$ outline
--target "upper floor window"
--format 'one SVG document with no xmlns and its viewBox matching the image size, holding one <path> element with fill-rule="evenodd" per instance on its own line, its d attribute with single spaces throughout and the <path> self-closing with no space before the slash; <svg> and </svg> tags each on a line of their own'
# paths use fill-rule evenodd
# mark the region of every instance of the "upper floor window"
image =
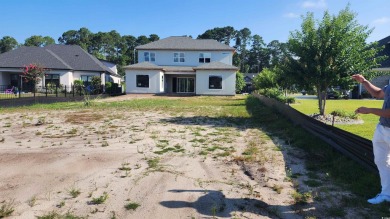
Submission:
<svg viewBox="0 0 390 219">
<path fill-rule="evenodd" d="M 181 52 L 175 52 L 174 55 L 174 62 L 185 62 L 185 54 Z"/>
<path fill-rule="evenodd" d="M 155 53 L 153 52 L 144 52 L 144 60 L 147 62 L 155 62 Z"/>
<path fill-rule="evenodd" d="M 199 56 L 199 63 L 210 63 L 211 59 L 211 53 L 200 53 Z"/>
</svg>

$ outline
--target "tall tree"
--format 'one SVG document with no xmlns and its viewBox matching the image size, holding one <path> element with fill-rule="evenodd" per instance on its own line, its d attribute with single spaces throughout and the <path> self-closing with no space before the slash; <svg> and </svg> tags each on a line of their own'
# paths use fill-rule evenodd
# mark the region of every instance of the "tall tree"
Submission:
<svg viewBox="0 0 390 219">
<path fill-rule="evenodd" d="M 268 56 L 270 63 L 270 67 L 274 67 L 279 65 L 283 60 L 286 48 L 286 43 L 282 43 L 277 40 L 274 40 L 267 44 L 267 49 L 269 57 Z"/>
<path fill-rule="evenodd" d="M 150 42 L 149 38 L 143 35 L 142 35 L 138 37 L 136 41 L 138 47 L 138 45 L 143 45 L 149 43 L 150 43 Z"/>
<path fill-rule="evenodd" d="M 74 30 L 70 30 L 63 33 L 62 35 L 58 40 L 59 43 L 67 45 L 78 45 L 89 52 L 90 53 L 92 53 L 93 48 L 92 50 L 91 40 L 93 33 L 88 29 L 84 27 L 77 30 L 79 31 Z"/>
<path fill-rule="evenodd" d="M 251 48 L 248 53 L 247 63 L 250 67 L 249 72 L 254 72 L 258 73 L 262 71 L 263 68 L 269 67 L 269 54 L 268 50 L 265 46 L 265 44 L 262 37 L 257 34 L 253 36 L 252 40 L 252 44 Z"/>
<path fill-rule="evenodd" d="M 4 36 L 1 40 L 0 38 L 0 53 L 8 52 L 9 51 L 14 49 L 18 47 L 18 42 L 12 37 L 8 36 Z"/>
<path fill-rule="evenodd" d="M 247 49 L 250 45 L 252 39 L 251 32 L 248 28 L 244 28 L 242 29 L 236 33 L 236 42 L 235 49 L 236 47 L 238 54 L 239 52 L 238 58 L 239 56 L 239 66 L 240 72 L 244 73 L 248 73 L 249 69 L 248 60 L 248 49 Z"/>
<path fill-rule="evenodd" d="M 220 28 L 218 27 L 205 31 L 203 34 L 199 35 L 198 35 L 197 39 L 214 39 L 218 41 L 227 45 L 230 45 L 231 40 L 235 38 L 236 32 L 236 31 L 233 27 L 229 26 L 228 26 Z"/>
<path fill-rule="evenodd" d="M 43 36 L 38 35 L 34 35 L 26 39 L 24 45 L 26 46 L 30 46 L 43 47 L 47 45 L 54 44 L 55 44 L 55 40 L 52 37 L 48 36 L 43 37 Z"/>
<path fill-rule="evenodd" d="M 150 42 L 158 41 L 160 39 L 158 35 L 156 34 L 152 34 L 148 36 L 150 37 L 148 38 Z"/>
<path fill-rule="evenodd" d="M 287 45 L 288 49 L 286 66 L 285 70 L 289 71 L 296 83 L 305 86 L 310 86 L 315 87 L 318 97 L 319 113 L 324 116 L 326 107 L 326 91 L 331 86 L 336 86 L 348 80 L 352 82 L 350 79 L 350 75 L 356 72 L 363 72 L 377 66 L 378 60 L 375 56 L 380 49 L 376 44 L 367 44 L 366 41 L 372 30 L 365 26 L 359 25 L 356 19 L 356 14 L 350 11 L 349 6 L 340 11 L 337 16 L 325 12 L 321 21 L 315 21 L 312 13 L 308 13 L 303 19 L 301 27 L 301 31 L 297 30 L 291 33 Z"/>
</svg>

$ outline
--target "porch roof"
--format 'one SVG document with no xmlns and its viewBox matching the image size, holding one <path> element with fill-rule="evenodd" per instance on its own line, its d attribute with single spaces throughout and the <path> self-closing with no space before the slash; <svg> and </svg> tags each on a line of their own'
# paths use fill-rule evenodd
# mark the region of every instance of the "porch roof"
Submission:
<svg viewBox="0 0 390 219">
<path fill-rule="evenodd" d="M 194 70 L 232 70 L 237 71 L 238 69 L 238 68 L 232 65 L 230 65 L 220 62 L 211 62 L 195 67 L 194 66 Z"/>
</svg>

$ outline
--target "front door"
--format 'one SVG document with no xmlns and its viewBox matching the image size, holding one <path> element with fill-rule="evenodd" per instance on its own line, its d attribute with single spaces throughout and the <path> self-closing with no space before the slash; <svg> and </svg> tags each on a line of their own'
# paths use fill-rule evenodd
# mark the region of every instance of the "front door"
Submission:
<svg viewBox="0 0 390 219">
<path fill-rule="evenodd" d="M 194 93 L 195 84 L 195 80 L 194 78 L 178 77 L 177 80 L 177 93 Z"/>
</svg>

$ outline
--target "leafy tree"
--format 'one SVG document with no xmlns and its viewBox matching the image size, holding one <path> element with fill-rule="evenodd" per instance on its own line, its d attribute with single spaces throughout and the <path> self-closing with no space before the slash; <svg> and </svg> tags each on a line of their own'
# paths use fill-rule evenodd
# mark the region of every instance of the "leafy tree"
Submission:
<svg viewBox="0 0 390 219">
<path fill-rule="evenodd" d="M 301 26 L 301 31 L 296 30 L 290 34 L 287 46 L 288 48 L 286 64 L 284 68 L 293 78 L 296 83 L 302 86 L 314 86 L 318 96 L 319 113 L 324 116 L 326 105 L 326 91 L 331 86 L 335 86 L 344 81 L 351 83 L 350 75 L 356 72 L 363 72 L 377 66 L 378 60 L 375 56 L 380 49 L 375 43 L 371 44 L 366 43 L 367 37 L 371 34 L 372 30 L 367 27 L 358 24 L 356 18 L 356 14 L 350 11 L 349 6 L 345 9 L 340 11 L 337 16 L 325 12 L 321 21 L 315 21 L 313 13 L 309 13 L 303 18 L 303 22 Z"/>
<path fill-rule="evenodd" d="M 244 74 L 240 72 L 236 72 L 236 93 L 239 93 L 243 90 L 246 85 L 246 83 L 244 79 Z"/>
<path fill-rule="evenodd" d="M 34 35 L 26 39 L 24 45 L 26 46 L 30 46 L 43 47 L 47 45 L 54 44 L 55 44 L 55 40 L 51 37 L 47 36 L 44 37 L 39 35 Z"/>
<path fill-rule="evenodd" d="M 264 68 L 259 74 L 254 77 L 253 82 L 255 89 L 260 89 L 277 88 L 279 87 L 278 82 L 278 77 L 275 71 L 270 70 L 272 69 Z"/>
<path fill-rule="evenodd" d="M 8 36 L 4 36 L 1 40 L 0 38 L 0 53 L 2 53 L 10 51 L 18 47 L 18 42 L 12 37 Z"/>
</svg>

